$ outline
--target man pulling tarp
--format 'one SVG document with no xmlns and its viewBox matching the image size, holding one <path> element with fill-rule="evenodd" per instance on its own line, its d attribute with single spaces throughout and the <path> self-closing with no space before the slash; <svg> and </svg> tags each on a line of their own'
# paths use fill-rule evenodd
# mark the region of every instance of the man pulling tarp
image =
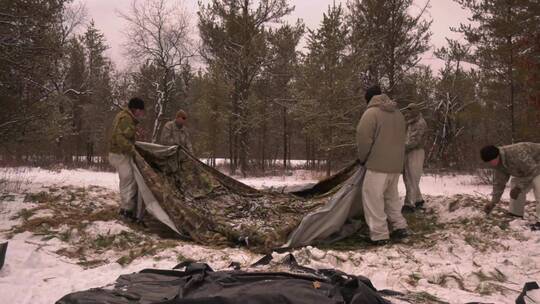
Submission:
<svg viewBox="0 0 540 304">
<path fill-rule="evenodd" d="M 116 116 L 113 122 L 111 135 L 109 139 L 109 154 L 108 158 L 111 165 L 115 168 L 119 175 L 119 190 L 121 200 L 119 214 L 130 219 L 135 220 L 135 207 L 137 203 L 137 199 L 138 189 L 133 170 L 133 158 L 135 151 L 134 145 L 136 134 L 136 126 L 144 115 L 144 101 L 136 97 L 129 100 L 128 106 L 120 111 Z"/>
</svg>

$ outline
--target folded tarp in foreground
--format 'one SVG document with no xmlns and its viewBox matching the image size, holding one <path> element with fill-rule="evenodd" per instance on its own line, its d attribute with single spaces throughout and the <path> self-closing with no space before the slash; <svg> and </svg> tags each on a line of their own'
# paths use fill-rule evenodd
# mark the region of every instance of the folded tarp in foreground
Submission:
<svg viewBox="0 0 540 304">
<path fill-rule="evenodd" d="M 141 272 L 120 276 L 112 288 L 97 288 L 70 294 L 57 301 L 56 304 L 127 304 L 131 303 L 146 304 L 185 304 L 189 303 L 226 304 L 244 303 L 257 304 L 310 304 L 314 303 L 327 304 L 347 303 L 354 304 L 383 304 L 390 303 L 382 297 L 366 277 L 350 275 L 334 269 L 316 270 L 298 266 L 291 254 L 289 258 L 289 266 L 276 272 L 257 271 L 255 266 L 249 271 L 236 270 L 224 271 L 214 271 L 206 264 L 185 262 L 174 268 L 186 268 L 182 271 L 170 270 L 146 269 Z"/>
</svg>

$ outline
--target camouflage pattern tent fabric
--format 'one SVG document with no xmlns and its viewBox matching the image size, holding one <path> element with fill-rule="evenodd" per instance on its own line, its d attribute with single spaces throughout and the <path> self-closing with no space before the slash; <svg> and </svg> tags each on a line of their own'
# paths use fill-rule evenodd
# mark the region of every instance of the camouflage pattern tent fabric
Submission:
<svg viewBox="0 0 540 304">
<path fill-rule="evenodd" d="M 170 147 L 138 142 L 136 146 L 135 164 L 137 168 L 136 177 L 142 191 L 141 195 L 148 211 L 162 222 L 178 233 L 198 243 L 213 245 L 243 245 L 256 252 L 266 252 L 285 245 L 293 247 L 305 245 L 327 237 L 340 229 L 344 222 L 352 216 L 351 211 L 357 212 L 359 208 L 345 208 L 346 215 L 340 217 L 341 223 L 335 223 L 331 230 L 318 231 L 308 229 L 310 235 L 306 237 L 303 233 L 296 233 L 297 237 L 292 243 L 289 238 L 296 231 L 307 216 L 318 212 L 330 203 L 339 206 L 339 197 L 343 197 L 343 185 L 349 183 L 350 188 L 351 180 L 358 179 L 358 164 L 353 164 L 332 177 L 304 190 L 291 193 L 283 193 L 263 191 L 252 188 L 208 166 L 191 155 L 181 146 Z M 303 227 L 317 227 L 321 222 L 320 216 Z M 347 203 L 351 206 L 355 204 L 349 196 Z"/>
</svg>

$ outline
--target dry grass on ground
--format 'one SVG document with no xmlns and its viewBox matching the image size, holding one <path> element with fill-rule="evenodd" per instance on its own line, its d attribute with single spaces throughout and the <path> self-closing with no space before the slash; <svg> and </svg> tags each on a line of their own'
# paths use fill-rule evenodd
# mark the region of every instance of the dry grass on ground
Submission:
<svg viewBox="0 0 540 304">
<path fill-rule="evenodd" d="M 62 247 L 54 252 L 62 256 L 77 260 L 79 264 L 85 267 L 94 267 L 115 261 L 123 265 L 127 264 L 139 257 L 146 256 L 153 256 L 165 249 L 177 246 L 177 240 L 158 237 L 147 229 L 133 223 L 124 221 L 118 216 L 116 202 L 119 198 L 117 194 L 107 189 L 98 187 L 81 188 L 75 187 L 63 187 L 61 188 L 50 188 L 46 191 L 26 194 L 24 202 L 29 204 L 28 208 L 21 209 L 11 220 L 20 219 L 20 224 L 14 226 L 8 233 L 9 238 L 19 233 L 28 232 L 41 237 L 41 241 L 45 242 L 54 239 L 61 241 Z M 91 232 L 97 222 L 105 225 L 104 231 Z M 120 231 L 107 231 L 107 225 L 124 226 Z"/>
<path fill-rule="evenodd" d="M 156 260 L 176 256 L 179 261 L 190 259 L 174 250 L 180 244 L 179 239 L 164 237 L 151 230 L 120 219 L 117 214 L 118 195 L 110 190 L 98 187 L 81 188 L 77 187 L 63 187 L 59 188 L 48 188 L 43 191 L 25 194 L 24 202 L 29 206 L 20 210 L 12 219 L 19 219 L 18 223 L 7 232 L 8 237 L 27 231 L 40 238 L 39 246 L 47 246 L 48 241 L 55 241 L 55 254 L 77 261 L 76 263 L 86 268 L 91 268 L 113 262 L 125 265 L 140 257 L 151 257 Z M 395 248 L 406 263 L 422 264 L 410 250 L 431 250 L 442 244 L 448 244 L 448 254 L 458 256 L 453 251 L 458 249 L 452 241 L 459 239 L 479 253 L 496 252 L 507 250 L 503 241 L 508 239 L 525 240 L 523 236 L 510 228 L 510 222 L 515 219 L 505 214 L 505 206 L 498 206 L 490 217 L 483 216 L 482 209 L 487 201 L 480 197 L 465 195 L 457 195 L 451 198 L 436 196 L 427 198 L 427 208 L 420 212 L 405 215 L 413 235 L 404 240 L 394 241 L 384 247 Z M 516 291 L 504 286 L 508 281 L 507 275 L 498 269 L 484 271 L 480 267 L 473 274 L 477 283 L 471 287 L 470 278 L 465 278 L 457 272 L 439 273 L 435 276 L 427 278 L 413 270 L 403 282 L 412 288 L 418 285 L 420 280 L 427 280 L 429 284 L 436 285 L 446 288 L 457 288 L 463 291 L 481 295 L 502 294 Z M 367 252 L 375 248 L 367 242 L 367 229 L 365 225 L 359 233 L 331 245 L 319 246 L 323 251 L 332 250 L 338 252 Z M 447 303 L 425 291 L 418 292 L 413 291 L 397 298 L 413 303 Z M 5 201 L 15 200 L 15 195 L 5 192 L 0 198 Z M 159 254 L 166 251 L 166 256 Z"/>
</svg>

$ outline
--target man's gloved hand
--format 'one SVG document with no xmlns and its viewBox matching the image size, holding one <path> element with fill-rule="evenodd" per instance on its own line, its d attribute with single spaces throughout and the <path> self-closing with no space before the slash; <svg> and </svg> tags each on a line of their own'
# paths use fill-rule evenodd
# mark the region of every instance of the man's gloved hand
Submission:
<svg viewBox="0 0 540 304">
<path fill-rule="evenodd" d="M 486 214 L 490 214 L 491 212 L 494 208 L 496 204 L 495 202 L 491 202 L 487 204 L 486 204 L 484 208 L 484 210 Z"/>
<path fill-rule="evenodd" d="M 510 197 L 515 200 L 516 199 L 518 198 L 521 193 L 521 188 L 517 187 L 515 187 L 511 189 L 510 193 Z"/>
<path fill-rule="evenodd" d="M 135 131 L 136 133 L 135 137 L 137 141 L 145 141 L 146 137 L 146 133 L 144 128 L 140 127 L 137 127 Z"/>
<path fill-rule="evenodd" d="M 361 166 L 365 166 L 365 162 L 362 162 L 358 157 L 356 160 L 357 164 L 358 162 Z"/>
<path fill-rule="evenodd" d="M 131 149 L 129 153 L 130 156 L 135 156 L 136 152 L 137 152 L 135 146 L 136 145 L 131 145 Z"/>
</svg>

